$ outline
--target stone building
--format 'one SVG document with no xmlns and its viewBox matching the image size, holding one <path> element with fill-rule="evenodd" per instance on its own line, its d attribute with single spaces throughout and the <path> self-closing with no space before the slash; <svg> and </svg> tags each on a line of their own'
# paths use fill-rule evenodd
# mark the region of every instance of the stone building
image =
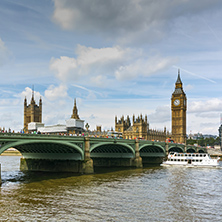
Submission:
<svg viewBox="0 0 222 222">
<path fill-rule="evenodd" d="M 171 102 L 172 120 L 171 119 L 172 127 L 172 138 L 175 142 L 180 143 L 186 143 L 186 116 L 187 104 L 187 100 L 186 95 L 183 90 L 183 85 L 180 76 L 180 70 L 178 70 L 178 76 L 177 80 L 175 84 L 175 89 L 173 93 L 171 98 Z"/>
<path fill-rule="evenodd" d="M 73 110 L 71 116 L 71 118 L 66 120 L 66 124 L 60 124 L 48 126 L 46 126 L 42 123 L 36 122 L 29 122 L 28 124 L 27 131 L 30 132 L 38 132 L 44 134 L 74 134 L 78 135 L 83 133 L 84 131 L 85 133 L 84 126 L 84 120 L 81 120 L 78 114 L 78 111 L 76 103 L 76 98 L 74 101 L 74 105 Z"/>
<path fill-rule="evenodd" d="M 28 130 L 28 124 L 32 122 L 41 123 L 42 123 L 42 100 L 40 97 L 39 103 L 39 107 L 36 103 L 34 99 L 34 90 L 32 93 L 31 103 L 28 106 L 27 104 L 27 100 L 25 96 L 24 103 L 24 132 L 27 132 Z"/>
<path fill-rule="evenodd" d="M 166 130 L 166 128 L 164 128 L 164 131 L 149 129 L 149 125 L 147 117 L 147 115 L 146 114 L 144 118 L 141 113 L 141 115 L 136 118 L 135 115 L 133 115 L 132 120 L 132 124 L 129 116 L 126 117 L 126 120 L 123 115 L 118 121 L 117 119 L 117 115 L 115 118 L 115 131 L 118 132 L 122 133 L 122 137 L 125 139 L 133 139 L 138 138 L 148 140 L 165 141 L 169 134 Z"/>
</svg>

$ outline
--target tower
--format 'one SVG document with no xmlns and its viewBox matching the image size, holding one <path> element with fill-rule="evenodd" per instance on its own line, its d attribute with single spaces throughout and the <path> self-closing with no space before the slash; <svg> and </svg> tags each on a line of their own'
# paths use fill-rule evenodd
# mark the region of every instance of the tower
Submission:
<svg viewBox="0 0 222 222">
<path fill-rule="evenodd" d="M 42 123 L 42 99 L 40 98 L 39 102 L 39 106 L 35 103 L 34 96 L 34 89 L 32 92 L 32 96 L 31 101 L 29 105 L 27 105 L 27 100 L 25 97 L 24 102 L 24 131 L 27 132 L 28 130 L 28 124 L 31 122 L 35 122 Z"/>
<path fill-rule="evenodd" d="M 175 89 L 173 93 L 171 98 L 171 102 L 172 120 L 171 119 L 172 125 L 172 139 L 173 139 L 178 143 L 185 143 L 186 141 L 186 116 L 187 104 L 187 100 L 186 95 L 183 90 L 183 85 L 180 76 L 180 70 L 178 70 L 178 76 L 177 80 L 175 84 Z"/>
<path fill-rule="evenodd" d="M 73 119 L 80 119 L 78 114 L 78 110 L 76 104 L 76 99 L 74 99 L 74 102 L 73 113 L 71 117 Z"/>
</svg>

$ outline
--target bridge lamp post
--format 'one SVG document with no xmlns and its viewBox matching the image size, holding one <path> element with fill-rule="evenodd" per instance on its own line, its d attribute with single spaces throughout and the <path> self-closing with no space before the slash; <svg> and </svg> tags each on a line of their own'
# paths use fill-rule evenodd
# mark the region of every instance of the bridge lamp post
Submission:
<svg viewBox="0 0 222 222">
<path fill-rule="evenodd" d="M 90 127 L 88 123 L 86 123 L 85 127 L 87 131 L 87 135 L 85 136 L 88 136 L 88 131 L 89 127 Z"/>
</svg>

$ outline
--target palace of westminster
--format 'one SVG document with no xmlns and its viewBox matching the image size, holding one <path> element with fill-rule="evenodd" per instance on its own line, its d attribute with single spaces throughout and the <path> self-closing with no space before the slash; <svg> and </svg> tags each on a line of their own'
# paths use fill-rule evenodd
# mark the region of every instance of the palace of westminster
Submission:
<svg viewBox="0 0 222 222">
<path fill-rule="evenodd" d="M 180 71 L 178 71 L 178 75 L 177 80 L 175 84 L 175 89 L 172 95 L 171 100 L 171 111 L 172 113 L 171 118 L 172 126 L 172 130 L 171 134 L 167 131 L 165 126 L 163 131 L 151 129 L 150 130 L 147 115 L 143 118 L 142 113 L 139 117 L 132 116 L 132 123 L 129 116 L 126 117 L 126 120 L 123 115 L 120 119 L 115 118 L 115 131 L 111 130 L 113 132 L 119 135 L 125 139 L 130 139 L 141 138 L 147 140 L 165 141 L 169 137 L 173 140 L 178 143 L 186 143 L 186 118 L 187 102 L 186 95 L 183 90 L 182 82 L 180 76 Z M 37 105 L 34 99 L 34 91 L 32 94 L 31 102 L 28 106 L 26 97 L 24 103 L 24 132 L 33 132 L 35 131 L 39 133 L 50 134 L 70 134 L 77 135 L 85 133 L 84 126 L 84 120 L 81 120 L 78 114 L 78 111 L 75 99 L 74 102 L 73 112 L 70 119 L 66 120 L 66 124 L 64 125 L 45 126 L 42 122 L 42 99 L 39 100 L 39 105 Z M 101 126 L 97 126 L 97 130 L 89 132 L 88 129 L 88 124 L 85 125 L 87 133 L 96 135 L 105 136 L 109 132 L 101 132 Z"/>
</svg>

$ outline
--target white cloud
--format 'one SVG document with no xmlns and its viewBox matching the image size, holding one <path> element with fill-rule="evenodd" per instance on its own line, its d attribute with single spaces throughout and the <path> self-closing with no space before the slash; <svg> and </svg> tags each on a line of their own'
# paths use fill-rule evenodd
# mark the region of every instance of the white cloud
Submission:
<svg viewBox="0 0 222 222">
<path fill-rule="evenodd" d="M 149 55 L 147 59 L 143 59 L 148 55 L 144 55 L 143 51 L 140 49 L 137 50 L 128 48 L 122 48 L 118 46 L 103 48 L 95 48 L 78 45 L 76 51 L 77 58 L 71 58 L 63 56 L 57 59 L 53 58 L 51 61 L 50 67 L 55 73 L 56 76 L 59 80 L 73 82 L 79 81 L 80 77 L 88 82 L 89 80 L 97 86 L 102 86 L 107 85 L 110 79 L 123 80 L 128 79 L 128 80 L 136 78 L 139 76 L 148 76 L 167 68 L 171 66 L 176 62 L 176 58 L 163 58 L 158 55 Z"/>
<path fill-rule="evenodd" d="M 176 62 L 176 59 L 170 58 L 162 58 L 158 56 L 154 56 L 146 60 L 144 59 L 139 59 L 135 61 L 135 62 L 125 66 L 120 66 L 118 70 L 115 73 L 116 79 L 121 80 L 131 79 L 135 78 L 139 76 L 149 76 L 159 71 L 166 69 Z"/>
<path fill-rule="evenodd" d="M 20 95 L 21 99 L 25 100 L 24 99 L 26 98 L 27 99 L 27 103 L 29 103 L 29 101 L 31 101 L 33 90 L 31 88 L 27 87 L 26 87 L 24 91 L 22 91 L 22 93 Z M 34 98 L 36 101 L 40 99 L 41 95 L 39 92 L 35 91 L 34 92 Z"/>
<path fill-rule="evenodd" d="M 50 69 L 54 71 L 55 71 L 56 75 L 57 78 L 63 81 L 66 81 L 69 75 L 72 75 L 75 79 L 75 77 L 78 78 L 78 73 L 74 72 L 77 67 L 76 60 L 74 58 L 70 58 L 66 56 L 61 56 L 60 59 L 58 59 L 52 58 L 50 64 Z"/>
<path fill-rule="evenodd" d="M 190 102 L 188 107 L 189 109 L 189 113 L 197 113 L 199 115 L 200 113 L 207 112 L 221 112 L 222 110 L 222 99 L 217 98 L 213 98 L 205 101 L 194 101 Z"/>
<path fill-rule="evenodd" d="M 47 90 L 45 90 L 45 98 L 51 101 L 54 101 L 60 99 L 64 99 L 68 97 L 67 90 L 68 89 L 66 85 L 65 85 L 62 84 L 57 87 L 53 85 L 49 86 Z"/>
<path fill-rule="evenodd" d="M 154 123 L 161 123 L 162 125 L 163 126 L 167 126 L 163 124 L 165 123 L 166 125 L 166 122 L 170 122 L 172 120 L 170 119 L 171 113 L 170 106 L 168 105 L 164 105 L 166 106 L 158 106 L 154 112 L 149 115 L 148 114 L 148 118 L 152 123 L 156 124 Z"/>
</svg>

